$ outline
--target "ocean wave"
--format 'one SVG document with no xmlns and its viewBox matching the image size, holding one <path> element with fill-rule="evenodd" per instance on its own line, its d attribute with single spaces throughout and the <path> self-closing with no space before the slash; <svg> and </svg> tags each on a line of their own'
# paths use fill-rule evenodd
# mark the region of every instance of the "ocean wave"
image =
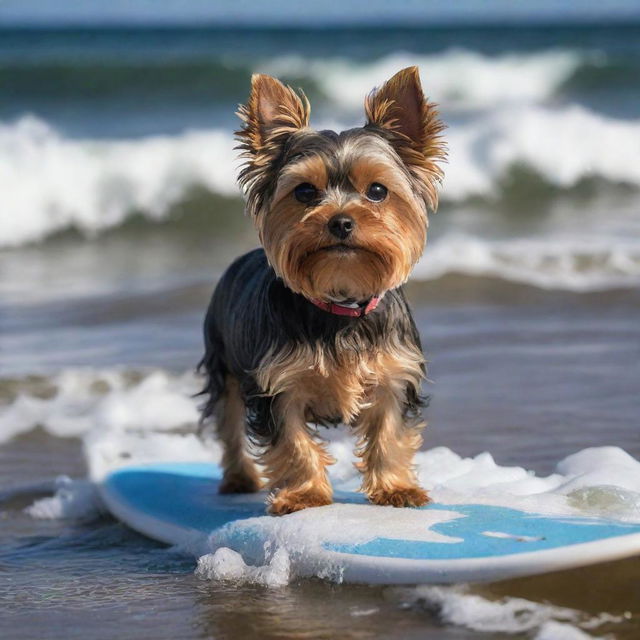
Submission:
<svg viewBox="0 0 640 640">
<path fill-rule="evenodd" d="M 490 55 L 463 48 L 451 48 L 438 53 L 422 54 L 409 51 L 392 53 L 372 60 L 360 60 L 344 57 L 290 55 L 260 58 L 220 55 L 178 58 L 159 61 L 153 58 L 125 61 L 118 59 L 65 59 L 49 61 L 11 60 L 2 64 L 5 91 L 9 97 L 40 101 L 143 100 L 183 103 L 206 100 L 217 104 L 232 103 L 247 93 L 251 72 L 260 71 L 280 77 L 295 86 L 301 86 L 316 100 L 324 100 L 334 107 L 359 110 L 367 93 L 403 67 L 417 64 L 421 69 L 425 88 L 430 97 L 446 109 L 467 110 L 490 107 L 509 102 L 542 102 L 588 91 L 625 88 L 637 82 L 639 70 L 634 59 L 614 58 L 599 50 L 558 49 Z"/>
<path fill-rule="evenodd" d="M 626 184 L 640 188 L 640 165 L 637 161 L 640 135 L 640 121 L 622 121 L 599 115 L 581 107 L 574 105 L 557 110 L 533 106 L 500 110 L 462 125 L 449 128 L 446 134 L 450 148 L 449 163 L 445 169 L 444 197 L 457 201 L 474 196 L 498 199 L 504 180 L 513 168 L 524 167 L 538 175 L 542 183 L 557 189 L 569 189 L 588 179 L 599 178 L 615 184 Z"/>
<path fill-rule="evenodd" d="M 121 224 L 134 213 L 152 222 L 165 219 L 194 186 L 222 196 L 240 196 L 236 183 L 237 163 L 232 132 L 217 130 L 189 131 L 173 136 L 157 136 L 134 140 L 79 140 L 67 138 L 43 121 L 27 115 L 14 123 L 0 124 L 0 188 L 3 194 L 3 214 L 0 218 L 0 246 L 15 246 L 42 239 L 58 231 L 74 227 L 87 236 Z M 557 109 L 529 106 L 508 108 L 450 127 L 447 133 L 450 151 L 441 201 L 455 203 L 478 197 L 489 202 L 501 200 L 507 187 L 517 207 L 519 184 L 513 184 L 513 170 L 525 168 L 527 177 L 522 196 L 528 199 L 573 188 L 592 178 L 640 189 L 640 165 L 637 161 L 640 121 L 617 121 L 575 106 Z M 529 176 L 534 173 L 538 181 L 538 192 L 531 192 Z"/>
<path fill-rule="evenodd" d="M 640 242 L 631 238 L 626 240 L 611 238 L 591 239 L 583 235 L 550 237 L 545 235 L 533 238 L 515 238 L 499 240 L 489 240 L 457 233 L 449 233 L 439 238 L 429 246 L 412 275 L 413 280 L 432 280 L 451 274 L 461 274 L 480 277 L 492 277 L 547 289 L 555 289 L 583 292 L 632 287 L 640 285 Z"/>
<path fill-rule="evenodd" d="M 220 131 L 190 132 L 175 136 L 156 136 L 138 140 L 116 140 L 106 141 L 76 140 L 65 138 L 46 123 L 34 117 L 25 116 L 13 124 L 0 125 L 0 188 L 4 194 L 3 215 L 0 219 L 0 246 L 13 246 L 41 239 L 54 232 L 73 227 L 90 236 L 104 229 L 119 225 L 131 214 L 140 213 L 151 221 L 164 218 L 170 206 L 181 198 L 190 187 L 200 184 L 215 193 L 236 194 L 233 142 L 231 135 Z"/>
<path fill-rule="evenodd" d="M 451 49 L 439 54 L 419 55 L 406 52 L 392 54 L 371 62 L 357 62 L 346 58 L 312 59 L 296 56 L 288 56 L 263 62 L 258 68 L 273 75 L 301 83 L 308 77 L 334 104 L 353 110 L 362 108 L 364 96 L 402 68 L 414 65 L 420 66 L 425 92 L 444 109 L 479 109 L 511 102 L 542 102 L 554 96 L 578 72 L 591 67 L 597 58 L 595 54 L 568 50 L 554 50 L 528 54 L 510 53 L 497 56 L 488 56 L 477 52 L 461 49 Z"/>
</svg>

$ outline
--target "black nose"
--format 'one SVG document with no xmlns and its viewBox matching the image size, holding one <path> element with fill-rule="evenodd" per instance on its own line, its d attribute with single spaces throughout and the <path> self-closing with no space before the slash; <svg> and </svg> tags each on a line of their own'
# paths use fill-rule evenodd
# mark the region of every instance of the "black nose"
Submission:
<svg viewBox="0 0 640 640">
<path fill-rule="evenodd" d="M 354 219 L 347 215 L 343 214 L 336 214 L 328 221 L 328 229 L 332 235 L 342 240 L 346 239 L 353 231 L 355 227 L 355 223 Z"/>
</svg>

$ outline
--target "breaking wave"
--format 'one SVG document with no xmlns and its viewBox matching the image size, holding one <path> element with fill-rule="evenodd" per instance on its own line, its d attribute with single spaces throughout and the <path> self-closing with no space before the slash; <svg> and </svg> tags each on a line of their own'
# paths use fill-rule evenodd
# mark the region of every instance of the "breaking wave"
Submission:
<svg viewBox="0 0 640 640">
<path fill-rule="evenodd" d="M 277 58 L 260 65 L 265 72 L 300 82 L 308 77 L 333 104 L 354 110 L 362 107 L 363 97 L 399 70 L 408 66 L 419 65 L 426 94 L 443 108 L 468 110 L 490 107 L 508 102 L 541 102 L 551 99 L 580 70 L 584 75 L 584 68 L 590 68 L 600 58 L 594 54 L 565 50 L 553 50 L 530 54 L 509 53 L 498 56 L 489 56 L 463 49 L 452 49 L 442 53 L 423 55 L 400 52 L 389 55 L 372 62 L 357 62 L 345 58 L 311 59 L 295 56 Z"/>
<path fill-rule="evenodd" d="M 0 226 L 0 246 L 15 246 L 44 239 L 52 233 L 74 227 L 87 236 L 119 225 L 135 213 L 151 222 L 165 219 L 192 187 L 200 187 L 215 195 L 238 196 L 236 182 L 237 162 L 231 133 L 223 130 L 189 131 L 173 136 L 156 136 L 133 140 L 79 140 L 66 138 L 45 122 L 30 115 L 10 124 L 0 124 L 0 186 L 4 203 Z M 574 106 L 556 110 L 532 106 L 508 109 L 449 128 L 450 160 L 442 193 L 443 202 L 460 202 L 475 197 L 491 202 L 503 197 L 507 185 L 514 200 L 521 185 L 529 199 L 573 188 L 592 179 L 640 188 L 640 165 L 637 161 L 640 122 L 617 121 Z M 513 184 L 512 174 L 517 167 L 526 169 L 526 185 Z M 531 191 L 530 174 L 536 175 L 538 193 Z"/>
<path fill-rule="evenodd" d="M 324 101 L 334 107 L 361 109 L 363 96 L 404 66 L 419 65 L 427 93 L 445 109 L 466 110 L 490 107 L 507 102 L 542 102 L 579 96 L 585 91 L 613 90 L 637 83 L 639 67 L 634 59 L 614 58 L 601 51 L 560 48 L 533 52 L 508 52 L 497 55 L 490 55 L 464 48 L 451 48 L 440 52 L 426 54 L 402 50 L 368 61 L 345 57 L 290 55 L 260 58 L 239 54 L 233 57 L 223 54 L 176 57 L 159 64 L 157 59 L 143 57 L 130 60 L 68 57 L 42 60 L 6 60 L 3 65 L 7 93 L 32 99 L 97 100 L 159 100 L 180 103 L 208 101 L 235 100 L 246 93 L 251 73 L 257 70 L 278 76 L 295 86 L 301 86 L 317 101 Z"/>
<path fill-rule="evenodd" d="M 531 285 L 545 289 L 557 289 L 581 292 L 633 287 L 640 283 L 640 242 L 632 239 L 591 239 L 584 237 L 541 237 L 526 239 L 488 240 L 456 233 L 450 233 L 440 238 L 429 247 L 412 275 L 415 280 L 433 280 L 448 274 L 461 274 L 482 277 L 491 277 Z"/>
<path fill-rule="evenodd" d="M 52 233 L 74 227 L 89 237 L 104 229 L 118 225 L 137 212 L 152 222 L 164 218 L 172 204 L 180 200 L 191 186 L 202 185 L 214 193 L 235 194 L 235 167 L 230 160 L 234 155 L 232 137 L 219 131 L 189 132 L 176 136 L 157 136 L 136 140 L 119 140 L 103 141 L 67 139 L 45 122 L 27 115 L 11 125 L 0 125 L 0 188 L 4 195 L 3 215 L 0 219 L 0 246 L 14 246 L 43 239 Z"/>
</svg>

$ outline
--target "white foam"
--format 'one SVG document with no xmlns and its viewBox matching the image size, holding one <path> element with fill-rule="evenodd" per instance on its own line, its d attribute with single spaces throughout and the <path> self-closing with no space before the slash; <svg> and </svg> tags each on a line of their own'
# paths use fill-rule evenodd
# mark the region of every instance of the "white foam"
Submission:
<svg viewBox="0 0 640 640">
<path fill-rule="evenodd" d="M 203 442 L 196 434 L 196 425 L 199 418 L 197 403 L 193 396 L 199 389 L 200 383 L 192 373 L 177 375 L 158 370 L 133 373 L 119 369 L 69 369 L 51 377 L 49 383 L 53 390 L 51 397 L 41 398 L 35 397 L 24 391 L 0 411 L 0 444 L 38 427 L 57 437 L 80 437 L 84 439 L 86 455 L 91 479 L 98 481 L 108 472 L 126 464 L 152 462 L 168 458 L 184 461 L 206 461 L 220 457 L 217 445 Z M 53 503 L 45 503 L 54 509 Z M 56 500 L 66 499 L 59 496 Z"/>
<path fill-rule="evenodd" d="M 622 121 L 603 116 L 576 105 L 555 109 L 529 105 L 524 107 L 501 108 L 485 116 L 446 130 L 450 150 L 443 193 L 444 197 L 451 200 L 461 200 L 473 195 L 497 198 L 501 180 L 512 166 L 523 165 L 535 171 L 551 185 L 561 188 L 570 188 L 584 178 L 599 177 L 615 183 L 623 182 L 640 187 L 640 163 L 636 162 L 638 152 L 637 141 L 640 137 L 640 120 Z"/>
<path fill-rule="evenodd" d="M 488 452 L 471 458 L 463 458 L 447 448 L 441 447 L 419 453 L 415 460 L 421 483 L 429 490 L 435 502 L 455 505 L 469 502 L 515 508 L 550 515 L 606 516 L 629 522 L 640 522 L 640 463 L 617 447 L 605 447 L 587 450 L 574 455 L 592 460 L 589 474 L 583 472 L 572 456 L 560 462 L 557 468 L 566 470 L 564 475 L 558 472 L 546 477 L 539 477 L 521 467 L 505 467 L 497 464 Z M 419 512 L 367 505 L 337 503 L 329 506 L 303 511 L 279 518 L 263 516 L 229 524 L 212 533 L 206 546 L 190 550 L 197 555 L 211 554 L 222 548 L 237 552 L 252 570 L 241 574 L 240 580 L 250 579 L 254 568 L 270 566 L 274 552 L 285 551 L 288 557 L 290 578 L 314 576 L 338 582 L 342 580 L 341 568 L 328 565 L 318 552 L 327 541 L 336 544 L 356 544 L 380 536 L 387 538 L 405 537 L 408 527 L 418 532 L 423 528 L 412 526 L 412 518 L 419 518 Z M 610 484 L 615 487 L 619 460 L 628 461 L 628 475 L 624 480 L 628 500 L 608 500 L 605 510 L 600 503 L 576 500 L 573 492 L 567 492 L 568 487 L 578 486 L 583 489 L 595 489 L 605 473 Z M 338 489 L 353 489 L 358 484 L 358 475 L 353 469 L 353 456 L 339 459 L 337 470 L 330 470 Z M 436 514 L 444 522 L 455 517 L 454 511 L 440 511 Z M 430 541 L 434 532 L 416 533 L 416 539 Z M 439 542 L 452 543 L 457 540 L 440 538 Z M 209 577 L 216 578 L 216 572 L 208 572 Z M 347 467 L 351 469 L 350 477 L 346 472 Z"/>
<path fill-rule="evenodd" d="M 87 371 L 71 370 L 53 378 L 56 394 L 40 404 L 29 420 L 23 421 L 20 432 L 39 425 L 56 436 L 83 436 L 91 478 L 99 481 L 105 474 L 123 465 L 157 461 L 219 460 L 220 448 L 201 443 L 189 430 L 196 428 L 196 400 L 191 396 L 200 384 L 191 374 L 175 375 L 153 370 L 137 377 L 120 370 Z M 498 464 L 488 452 L 467 459 L 442 446 L 417 454 L 416 464 L 420 480 L 437 502 L 455 504 L 472 502 L 517 508 L 555 515 L 606 516 L 629 522 L 640 522 L 640 462 L 615 446 L 581 450 L 559 462 L 555 473 L 542 478 L 519 466 L 506 467 Z M 339 503 L 279 517 L 262 516 L 223 526 L 189 550 L 199 559 L 197 573 L 200 578 L 242 584 L 249 583 L 278 588 L 307 575 L 340 583 L 343 569 L 327 564 L 316 552 L 325 541 L 353 544 L 379 536 L 402 536 L 419 512 L 415 510 Z M 442 622 L 484 632 L 525 633 L 542 640 L 550 638 L 571 640 L 591 637 L 585 631 L 619 619 L 612 615 L 590 616 L 574 610 L 513 598 L 491 601 L 464 587 L 421 586 L 400 591 L 397 598 L 402 606 L 421 606 L 436 612 Z M 95 517 L 102 511 L 92 482 L 63 478 L 57 479 L 55 496 L 37 501 L 26 510 L 32 517 L 83 520 Z M 354 469 L 353 440 L 346 428 L 320 432 L 330 436 L 329 450 L 339 460 L 329 471 L 337 489 L 352 490 L 359 485 L 359 473 Z M 24 400 L 18 399 L 0 410 L 0 422 L 5 440 L 17 431 L 7 432 L 14 405 L 25 407 Z M 422 540 L 456 541 L 435 532 L 425 531 L 415 534 Z M 442 522 L 453 518 L 454 511 L 437 511 Z"/>
<path fill-rule="evenodd" d="M 219 460 L 220 449 L 212 443 L 203 443 L 196 435 L 199 399 L 194 397 L 202 383 L 193 373 L 172 374 L 160 369 L 134 373 L 119 369 L 69 369 L 49 378 L 52 394 L 46 398 L 34 398 L 25 389 L 0 410 L 0 441 L 5 442 L 38 426 L 56 437 L 83 437 L 91 478 L 99 481 L 107 472 L 126 464 L 160 461 L 194 461 Z M 456 504 L 471 500 L 482 503 L 524 508 L 545 513 L 606 514 L 623 520 L 640 521 L 640 463 L 617 446 L 585 449 L 559 462 L 555 473 L 541 478 L 523 467 L 499 465 L 488 452 L 465 459 L 444 446 L 417 453 L 416 462 L 419 479 L 437 501 Z M 333 482 L 341 490 L 356 490 L 361 477 L 355 468 L 354 439 L 347 428 L 320 431 L 319 435 L 326 438 L 329 451 L 338 461 L 328 469 Z M 309 516 L 305 512 L 292 518 L 264 519 L 272 527 L 291 521 L 302 527 Z M 392 534 L 398 522 L 381 515 L 381 522 L 387 536 Z M 355 510 L 339 515 L 345 520 L 359 521 L 358 505 L 351 505 Z M 416 512 L 390 510 L 394 518 L 412 518 Z M 290 532 L 278 529 L 272 532 L 276 538 L 288 538 Z M 334 505 L 328 508 L 327 515 L 349 505 Z"/>
<path fill-rule="evenodd" d="M 174 375 L 152 370 L 136 379 L 121 370 L 92 371 L 72 370 L 54 378 L 57 394 L 41 403 L 30 422 L 60 436 L 84 435 L 86 455 L 92 478 L 99 481 L 105 474 L 123 465 L 157 461 L 219 460 L 220 448 L 200 442 L 188 429 L 195 429 L 197 380 L 191 374 Z M 618 447 L 588 448 L 560 461 L 553 475 L 541 478 L 523 468 L 501 466 L 488 452 L 467 459 L 442 446 L 417 454 L 416 463 L 420 479 L 436 501 L 453 504 L 471 502 L 507 506 L 556 515 L 604 515 L 626 521 L 640 522 L 640 463 Z M 325 541 L 353 544 L 379 536 L 403 536 L 418 511 L 353 504 L 335 504 L 280 517 L 261 516 L 224 526 L 189 550 L 198 558 L 197 575 L 204 579 L 279 588 L 301 577 L 313 576 L 340 583 L 343 569 L 326 563 L 316 552 Z M 609 615 L 591 616 L 572 610 L 515 598 L 490 601 L 466 588 L 421 586 L 400 591 L 401 606 L 422 606 L 437 614 L 443 623 L 483 632 L 526 633 L 538 639 L 579 640 L 591 637 L 586 633 L 606 622 L 619 622 L 619 618 Z M 92 482 L 59 478 L 55 496 L 37 501 L 26 510 L 32 517 L 83 520 L 94 518 L 102 510 Z M 339 461 L 329 470 L 334 483 L 341 490 L 352 490 L 359 485 L 359 475 L 354 468 L 353 440 L 346 429 L 326 431 L 329 450 Z M 434 532 L 424 531 L 416 536 L 426 541 L 456 542 Z M 12 407 L 0 408 L 0 425 L 7 426 Z M 453 511 L 436 512 L 443 522 L 455 516 Z M 18 399 L 13 404 L 26 405 Z"/>
<path fill-rule="evenodd" d="M 105 512 L 94 483 L 86 480 L 73 480 L 66 476 L 59 476 L 55 482 L 55 492 L 53 496 L 42 498 L 37 500 L 24 511 L 32 517 L 38 519 L 59 519 L 79 521 L 85 521 L 94 519 Z"/>
<path fill-rule="evenodd" d="M 561 289 L 573 291 L 594 291 L 620 287 L 632 287 L 640 284 L 640 240 L 632 235 L 626 238 L 596 233 L 587 225 L 573 234 L 556 232 L 541 233 L 536 236 L 504 239 L 487 239 L 456 232 L 445 233 L 429 243 L 424 255 L 413 272 L 412 279 L 429 280 L 453 273 L 477 276 L 488 276 L 532 285 L 546 289 Z"/>
<path fill-rule="evenodd" d="M 121 370 L 69 370 L 51 378 L 54 395 L 46 399 L 35 399 L 23 393 L 0 410 L 0 434 L 4 441 L 38 426 L 57 437 L 83 437 L 91 480 L 98 481 L 111 471 L 125 465 L 162 461 L 219 461 L 221 449 L 214 443 L 201 441 L 195 434 L 198 416 L 195 394 L 200 382 L 191 374 L 176 375 L 161 371 L 149 371 L 136 377 Z M 450 504 L 475 503 L 518 508 L 546 514 L 606 516 L 629 522 L 640 522 L 640 463 L 616 446 L 582 450 L 560 462 L 555 473 L 543 478 L 524 468 L 502 466 L 487 452 L 465 459 L 444 446 L 418 453 L 415 460 L 420 481 L 437 502 Z M 280 518 L 261 517 L 229 525 L 216 532 L 199 556 L 225 546 L 242 555 L 246 564 L 266 567 L 275 552 L 282 548 L 290 559 L 291 575 L 319 575 L 339 580 L 332 567 L 308 564 L 315 548 L 328 538 L 338 543 L 354 543 L 364 534 L 391 537 L 405 531 L 419 512 L 350 504 L 336 504 Z M 93 495 L 86 485 L 62 481 L 54 498 L 37 502 L 29 512 L 38 517 L 89 517 L 94 510 Z M 330 435 L 328 450 L 339 461 L 328 470 L 338 490 L 357 490 L 361 478 L 354 466 L 354 440 L 347 429 L 332 431 L 321 430 L 319 435 Z M 370 509 L 379 509 L 376 526 L 370 526 Z M 447 510 L 437 514 L 445 521 L 453 516 Z M 440 534 L 425 532 L 427 542 Z"/>
<path fill-rule="evenodd" d="M 237 584 L 259 584 L 270 587 L 277 587 L 286 586 L 290 579 L 290 563 L 288 554 L 282 549 L 275 552 L 266 566 L 254 567 L 246 564 L 241 555 L 234 551 L 225 547 L 220 547 L 213 553 L 204 555 L 199 558 L 195 574 L 205 579 L 214 580 L 232 581 Z"/>
<path fill-rule="evenodd" d="M 406 539 L 407 527 L 414 531 L 416 541 L 451 543 L 460 541 L 422 527 L 423 521 L 418 510 L 397 510 L 392 507 L 379 507 L 370 505 L 337 503 L 329 506 L 305 510 L 279 518 L 269 516 L 257 517 L 230 523 L 212 533 L 205 546 L 192 547 L 188 550 L 198 556 L 207 556 L 206 569 L 200 573 L 212 579 L 230 579 L 236 574 L 239 581 L 252 580 L 256 570 L 262 567 L 269 575 L 274 566 L 281 567 L 280 561 L 274 565 L 278 553 L 287 554 L 287 575 L 289 579 L 314 576 L 337 582 L 342 582 L 342 567 L 328 564 L 322 552 L 322 545 L 328 542 L 335 544 L 355 544 L 379 537 L 395 539 Z M 250 569 L 244 570 L 233 554 L 233 570 L 227 573 L 219 569 L 220 563 L 214 559 L 221 549 L 230 550 L 238 554 Z M 442 510 L 433 516 L 439 524 L 459 517 L 455 512 Z M 281 578 L 285 573 L 278 568 L 278 574 Z M 226 550 L 222 556 L 226 563 L 227 555 Z M 373 509 L 376 513 L 372 519 Z"/>
<path fill-rule="evenodd" d="M 447 109 L 479 109 L 512 102 L 535 102 L 550 99 L 579 67 L 590 59 L 586 54 L 568 50 L 556 50 L 527 54 L 510 53 L 496 56 L 489 56 L 463 49 L 451 49 L 442 53 L 423 55 L 401 52 L 389 55 L 372 62 L 359 63 L 347 58 L 309 59 L 298 56 L 288 56 L 266 61 L 259 66 L 262 71 L 278 76 L 310 76 L 333 103 L 355 111 L 362 107 L 363 99 L 374 87 L 379 86 L 402 68 L 415 65 L 420 66 L 424 90 L 430 98 Z"/>
<path fill-rule="evenodd" d="M 41 239 L 54 232 L 73 225 L 88 235 L 119 224 L 136 210 L 152 220 L 162 219 L 172 204 L 181 198 L 190 186 L 201 185 L 217 193 L 237 195 L 232 133 L 214 131 L 185 133 L 175 136 L 158 136 L 135 140 L 96 141 L 66 139 L 44 121 L 26 115 L 13 124 L 0 124 L 0 190 L 3 194 L 3 214 L 0 218 L 0 246 L 12 246 Z"/>
<path fill-rule="evenodd" d="M 195 376 L 188 374 L 177 376 L 158 370 L 150 370 L 140 375 L 139 379 L 120 369 L 67 369 L 51 377 L 48 381 L 52 389 L 52 397 L 40 398 L 23 391 L 6 407 L 0 412 L 0 443 L 40 426 L 52 435 L 59 437 L 79 437 L 94 429 L 118 430 L 123 433 L 128 430 L 143 431 L 149 430 L 158 431 L 174 429 L 187 424 L 193 424 L 198 418 L 197 408 L 189 395 L 197 390 Z"/>
<path fill-rule="evenodd" d="M 522 598 L 506 597 L 499 600 L 490 600 L 473 592 L 466 586 L 441 587 L 424 585 L 413 588 L 391 590 L 392 596 L 404 606 L 425 609 L 437 615 L 442 622 L 485 633 L 530 634 L 538 640 L 581 640 L 594 637 L 579 628 L 581 627 L 592 629 L 606 622 L 620 622 L 622 618 L 590 616 L 578 610 L 530 601 Z"/>
</svg>

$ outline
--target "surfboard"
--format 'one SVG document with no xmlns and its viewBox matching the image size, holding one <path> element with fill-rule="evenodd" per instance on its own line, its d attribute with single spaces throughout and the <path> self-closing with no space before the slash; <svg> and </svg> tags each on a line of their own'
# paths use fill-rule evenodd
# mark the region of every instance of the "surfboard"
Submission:
<svg viewBox="0 0 640 640">
<path fill-rule="evenodd" d="M 478 504 L 430 504 L 415 510 L 369 505 L 361 493 L 337 490 L 334 505 L 315 508 L 280 517 L 265 515 L 265 493 L 221 495 L 217 492 L 222 473 L 218 465 L 198 463 L 165 463 L 121 468 L 108 475 L 100 485 L 100 494 L 111 513 L 131 528 L 155 540 L 202 554 L 223 546 L 238 552 L 250 563 L 265 563 L 277 544 L 288 544 L 296 557 L 300 574 L 324 576 L 350 583 L 394 584 L 486 582 L 563 570 L 632 556 L 640 553 L 640 524 L 599 518 L 550 516 L 511 508 Z"/>
</svg>

